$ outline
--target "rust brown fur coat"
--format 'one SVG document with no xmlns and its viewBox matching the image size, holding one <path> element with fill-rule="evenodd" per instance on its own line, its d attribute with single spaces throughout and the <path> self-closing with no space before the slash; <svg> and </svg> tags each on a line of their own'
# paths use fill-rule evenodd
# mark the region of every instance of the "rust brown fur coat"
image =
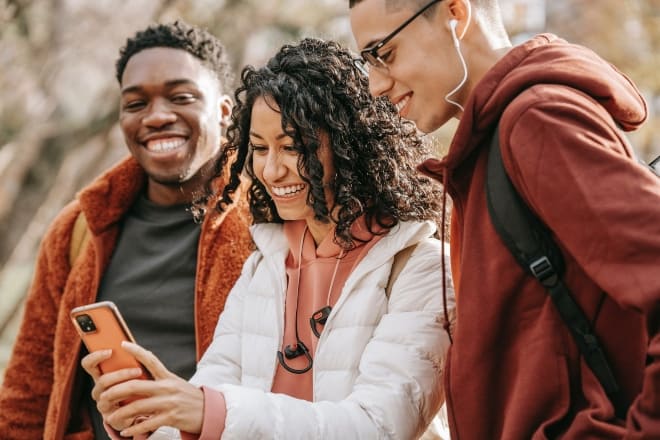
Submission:
<svg viewBox="0 0 660 440">
<path fill-rule="evenodd" d="M 48 439 L 85 440 L 93 438 L 89 415 L 78 404 L 83 400 L 78 385 L 84 372 L 80 366 L 80 340 L 69 318 L 70 308 L 94 302 L 100 279 L 111 258 L 118 237 L 120 221 L 144 187 L 146 176 L 135 160 L 128 158 L 104 174 L 80 193 L 78 199 L 66 206 L 51 225 L 41 244 L 33 280 L 26 303 L 26 313 L 0 391 L 0 439 Z M 248 226 L 247 204 L 240 201 L 221 215 L 212 209 L 203 222 L 200 236 L 195 293 L 196 297 L 195 322 L 198 360 L 211 341 L 218 316 L 251 248 Z M 70 268 L 69 257 L 72 227 L 81 209 L 85 213 L 92 238 Z"/>
</svg>

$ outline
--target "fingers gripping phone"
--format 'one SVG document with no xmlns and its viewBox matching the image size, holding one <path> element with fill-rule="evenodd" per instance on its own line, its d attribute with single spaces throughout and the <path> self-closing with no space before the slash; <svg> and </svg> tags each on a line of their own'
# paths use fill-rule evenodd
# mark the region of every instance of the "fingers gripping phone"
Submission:
<svg viewBox="0 0 660 440">
<path fill-rule="evenodd" d="M 109 301 L 100 302 L 74 308 L 70 313 L 73 323 L 89 352 L 112 348 L 112 354 L 110 358 L 100 363 L 99 367 L 102 373 L 106 373 L 127 368 L 141 368 L 143 373 L 139 378 L 144 379 L 152 378 L 147 370 L 129 353 L 120 346 L 123 341 L 135 342 L 132 335 L 115 304 Z"/>
</svg>

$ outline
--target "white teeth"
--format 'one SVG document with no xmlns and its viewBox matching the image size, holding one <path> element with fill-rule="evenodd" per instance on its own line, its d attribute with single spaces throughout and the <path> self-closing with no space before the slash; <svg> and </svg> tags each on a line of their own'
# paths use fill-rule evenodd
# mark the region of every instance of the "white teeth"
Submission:
<svg viewBox="0 0 660 440">
<path fill-rule="evenodd" d="M 297 185 L 288 186 L 282 187 L 271 187 L 273 194 L 277 196 L 282 197 L 296 193 L 301 191 L 305 188 L 305 184 L 299 184 Z"/>
<path fill-rule="evenodd" d="M 398 102 L 395 106 L 397 110 L 397 112 L 399 112 L 403 109 L 410 99 L 410 94 L 403 99 Z"/>
<path fill-rule="evenodd" d="M 178 148 L 183 145 L 187 141 L 183 138 L 167 138 L 165 139 L 158 139 L 152 140 L 147 142 L 146 146 L 149 151 L 156 152 L 163 152 L 172 150 Z"/>
</svg>

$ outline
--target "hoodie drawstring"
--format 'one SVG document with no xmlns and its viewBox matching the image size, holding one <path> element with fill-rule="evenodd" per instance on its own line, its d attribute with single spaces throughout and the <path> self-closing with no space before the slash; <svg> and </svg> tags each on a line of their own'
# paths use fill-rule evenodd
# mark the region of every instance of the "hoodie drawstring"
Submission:
<svg viewBox="0 0 660 440">
<path fill-rule="evenodd" d="M 451 333 L 451 324 L 449 316 L 447 298 L 447 284 L 446 261 L 445 251 L 444 250 L 446 234 L 446 211 L 447 189 L 447 173 L 446 170 L 443 174 L 442 210 L 441 225 L 441 240 L 443 248 L 441 255 L 442 285 L 443 306 L 444 312 L 444 320 L 443 327 L 447 333 L 449 338 L 450 344 L 453 344 L 453 339 Z"/>
</svg>

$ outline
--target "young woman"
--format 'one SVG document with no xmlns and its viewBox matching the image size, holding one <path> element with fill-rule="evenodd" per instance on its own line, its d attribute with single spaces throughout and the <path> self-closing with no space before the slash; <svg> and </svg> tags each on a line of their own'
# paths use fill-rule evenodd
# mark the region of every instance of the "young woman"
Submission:
<svg viewBox="0 0 660 440">
<path fill-rule="evenodd" d="M 126 346 L 150 371 L 155 381 L 136 380 L 135 371 L 125 370 L 100 376 L 97 364 L 110 354 L 98 352 L 86 356 L 82 363 L 97 382 L 92 394 L 108 425 L 125 436 L 148 433 L 166 425 L 191 438 L 253 438 L 320 439 L 381 438 L 414 439 L 422 433 L 442 404 L 441 374 L 449 339 L 445 329 L 452 303 L 443 305 L 441 260 L 444 247 L 434 236 L 441 209 L 434 184 L 416 173 L 415 166 L 426 153 L 413 125 L 402 121 L 390 104 L 370 98 L 367 80 L 354 65 L 350 53 L 335 43 L 307 38 L 297 45 L 285 45 L 262 69 L 244 68 L 224 155 L 236 158 L 222 199 L 229 204 L 244 171 L 250 178 L 249 201 L 254 223 L 251 230 L 256 247 L 228 298 L 212 342 L 189 383 L 169 373 L 153 355 L 132 343 Z M 136 395 L 142 398 L 120 406 L 119 402 Z M 152 437 L 167 436 L 167 428 L 158 430 Z"/>
</svg>

